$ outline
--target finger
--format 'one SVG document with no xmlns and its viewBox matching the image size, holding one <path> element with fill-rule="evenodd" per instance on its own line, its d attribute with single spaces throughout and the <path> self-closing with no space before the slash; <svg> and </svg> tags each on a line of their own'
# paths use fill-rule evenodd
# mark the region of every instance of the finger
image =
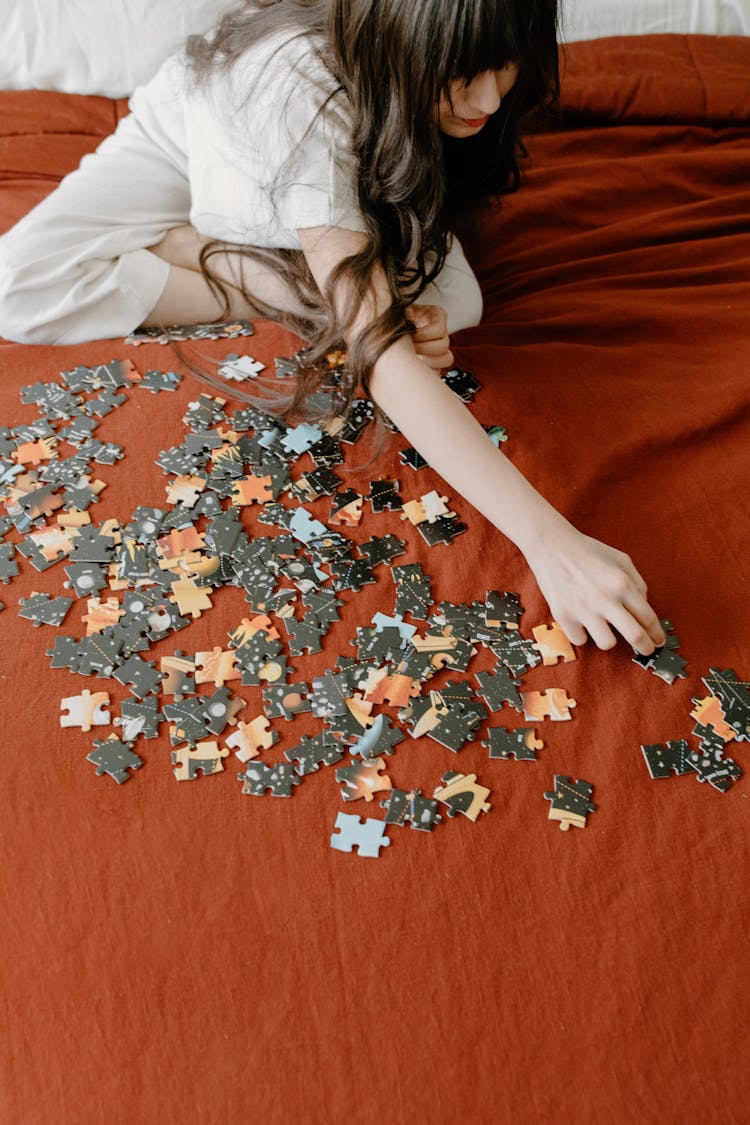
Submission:
<svg viewBox="0 0 750 1125">
<path fill-rule="evenodd" d="M 446 354 L 451 351 L 448 337 L 443 336 L 433 340 L 416 340 L 417 350 L 424 354 L 433 356 Z"/>
<path fill-rule="evenodd" d="M 630 636 L 623 635 L 636 649 L 644 655 L 648 655 L 657 647 L 663 646 L 666 642 L 666 635 L 658 617 L 645 598 L 635 596 L 624 600 L 624 608 L 633 623 Z"/>
<path fill-rule="evenodd" d="M 435 320 L 437 307 L 429 305 L 417 305 L 407 307 L 404 314 L 406 318 L 414 323 L 417 328 L 421 328 L 427 326 Z"/>
<path fill-rule="evenodd" d="M 428 366 L 437 371 L 451 367 L 453 363 L 453 356 L 451 352 L 444 353 L 440 356 L 434 357 L 417 352 L 417 357 Z"/>
<path fill-rule="evenodd" d="M 650 655 L 658 647 L 638 620 L 621 607 L 620 609 L 612 612 L 609 618 L 613 626 L 631 646 L 635 652 L 645 656 Z"/>
<path fill-rule="evenodd" d="M 448 322 L 446 310 L 436 306 L 424 306 L 409 318 L 414 325 L 415 330 L 413 335 L 414 339 L 430 339 L 437 340 L 448 336 Z"/>
<path fill-rule="evenodd" d="M 443 343 L 448 347 L 449 338 L 443 326 L 430 325 L 426 327 L 418 329 L 413 333 L 412 340 L 416 343 L 429 343 L 434 344 Z"/>
<path fill-rule="evenodd" d="M 583 645 L 587 642 L 588 636 L 585 630 L 581 624 L 572 620 L 557 618 L 557 622 L 563 630 L 571 644 L 578 646 Z"/>
<path fill-rule="evenodd" d="M 584 624 L 587 631 L 592 640 L 599 649 L 606 650 L 612 649 L 617 644 L 617 638 L 607 623 L 603 618 L 593 618 L 585 621 Z"/>
</svg>

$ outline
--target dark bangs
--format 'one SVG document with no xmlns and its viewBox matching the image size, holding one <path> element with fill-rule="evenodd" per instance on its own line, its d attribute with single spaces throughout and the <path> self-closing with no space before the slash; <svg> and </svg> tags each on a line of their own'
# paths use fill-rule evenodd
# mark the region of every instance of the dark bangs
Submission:
<svg viewBox="0 0 750 1125">
<path fill-rule="evenodd" d="M 434 98 L 449 93 L 451 83 L 458 81 L 469 83 L 480 73 L 501 70 L 514 63 L 520 71 L 513 98 L 521 111 L 555 99 L 557 95 L 557 2 L 550 0 L 444 0 L 433 38 L 434 52 L 431 69 L 435 82 Z"/>
</svg>

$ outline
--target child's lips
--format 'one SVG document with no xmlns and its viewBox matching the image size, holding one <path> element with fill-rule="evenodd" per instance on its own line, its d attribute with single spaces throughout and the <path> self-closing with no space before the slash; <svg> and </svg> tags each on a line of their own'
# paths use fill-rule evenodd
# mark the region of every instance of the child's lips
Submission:
<svg viewBox="0 0 750 1125">
<path fill-rule="evenodd" d="M 472 127 L 477 127 L 485 124 L 488 119 L 488 114 L 483 117 L 474 119 L 470 119 L 460 118 L 463 123 L 468 125 Z"/>
</svg>

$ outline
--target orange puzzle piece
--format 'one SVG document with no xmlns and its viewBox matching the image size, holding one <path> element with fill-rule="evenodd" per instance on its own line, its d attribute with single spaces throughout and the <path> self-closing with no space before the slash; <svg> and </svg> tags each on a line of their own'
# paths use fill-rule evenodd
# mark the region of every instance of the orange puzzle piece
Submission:
<svg viewBox="0 0 750 1125">
<path fill-rule="evenodd" d="M 535 640 L 534 646 L 542 657 L 543 664 L 547 666 L 556 665 L 561 658 L 565 663 L 576 661 L 577 657 L 569 640 L 559 624 L 553 620 L 552 626 L 540 625 L 531 630 Z"/>
<path fill-rule="evenodd" d="M 547 717 L 554 721 L 563 721 L 571 719 L 570 709 L 576 707 L 576 700 L 568 698 L 565 689 L 549 688 L 544 692 L 535 691 L 521 694 L 525 720 L 540 721 Z"/>
</svg>

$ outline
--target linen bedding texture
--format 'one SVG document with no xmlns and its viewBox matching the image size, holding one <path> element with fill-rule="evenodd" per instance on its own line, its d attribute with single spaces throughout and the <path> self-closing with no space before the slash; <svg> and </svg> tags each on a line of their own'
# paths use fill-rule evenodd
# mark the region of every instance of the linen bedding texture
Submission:
<svg viewBox="0 0 750 1125">
<path fill-rule="evenodd" d="M 572 721 L 539 726 L 545 746 L 536 762 L 489 761 L 479 738 L 456 756 L 423 738 L 401 744 L 388 767 L 395 784 L 428 787 L 438 770 L 456 768 L 492 788 L 493 809 L 479 821 L 429 835 L 393 826 L 390 845 L 378 861 L 339 854 L 327 845 L 340 802 L 324 769 L 286 801 L 241 796 L 233 770 L 181 785 L 172 776 L 166 737 L 139 746 L 145 766 L 119 787 L 84 762 L 93 742 L 61 729 L 59 703 L 85 682 L 49 664 L 54 630 L 17 617 L 18 600 L 41 588 L 55 594 L 65 562 L 41 575 L 21 557 L 19 575 L 3 588 L 3 784 L 10 814 L 0 819 L 0 894 L 9 934 L 2 991 L 4 1044 L 0 1105 L 2 1121 L 93 1125 L 142 1121 L 300 1122 L 465 1121 L 496 1124 L 745 1122 L 749 1095 L 746 1035 L 750 966 L 746 929 L 750 763 L 745 742 L 731 750 L 746 774 L 725 794 L 686 776 L 651 780 L 639 746 L 691 737 L 693 704 L 712 665 L 748 677 L 748 354 L 750 270 L 750 41 L 742 37 L 648 37 L 573 44 L 565 50 L 561 116 L 549 132 L 530 137 L 524 186 L 483 219 L 478 239 L 464 248 L 486 296 L 483 322 L 453 339 L 457 362 L 482 384 L 471 408 L 483 424 L 506 427 L 506 453 L 549 499 L 588 533 L 617 542 L 643 570 L 655 606 L 674 623 L 689 674 L 671 687 L 634 665 L 627 645 L 606 653 L 582 646 L 576 663 L 532 671 L 539 688 L 562 687 L 578 702 Z M 9 227 L 112 131 L 128 105 L 55 93 L 0 93 L 0 222 Z M 123 446 L 124 460 L 96 468 L 107 486 L 89 512 L 95 525 L 164 502 L 164 477 L 154 460 L 184 437 L 183 415 L 202 389 L 183 370 L 182 386 L 172 394 L 139 392 L 99 422 L 95 437 Z M 429 574 L 435 602 L 471 603 L 495 587 L 519 593 L 522 632 L 549 618 L 520 553 L 453 497 L 468 530 L 450 546 L 430 548 L 404 523 L 409 559 Z M 0 423 L 31 425 L 39 411 L 18 401 L 20 389 L 82 366 L 132 358 L 143 372 L 177 363 L 169 348 L 112 339 L 70 347 L 1 344 Z M 359 625 L 393 608 L 394 586 L 382 579 L 349 597 L 324 652 L 309 657 L 310 675 L 323 675 Z M 543 798 L 556 772 L 592 782 L 598 808 L 584 831 L 558 832 Z M 191 652 L 221 644 L 249 608 L 240 591 L 227 590 L 170 645 Z M 362 494 L 376 475 L 399 480 L 404 497 L 442 487 L 437 475 L 402 464 L 396 436 L 375 464 L 349 461 L 346 483 Z M 276 326 L 259 320 L 249 341 L 201 342 L 200 361 L 243 350 L 270 366 L 300 343 Z M 350 536 L 363 543 L 373 532 L 374 515 Z M 84 624 L 71 613 L 63 632 L 81 636 Z"/>
</svg>

